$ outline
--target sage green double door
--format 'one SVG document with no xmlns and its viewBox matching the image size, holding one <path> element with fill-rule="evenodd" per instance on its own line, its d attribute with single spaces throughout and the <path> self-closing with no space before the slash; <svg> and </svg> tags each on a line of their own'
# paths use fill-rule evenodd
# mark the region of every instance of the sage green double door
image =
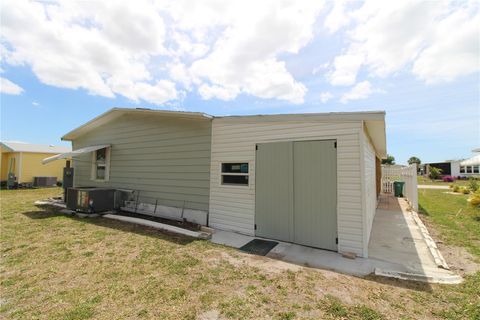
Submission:
<svg viewBox="0 0 480 320">
<path fill-rule="evenodd" d="M 258 144 L 256 153 L 255 232 L 257 236 L 337 251 L 337 169 L 336 140 L 317 141 L 279 142 Z"/>
</svg>

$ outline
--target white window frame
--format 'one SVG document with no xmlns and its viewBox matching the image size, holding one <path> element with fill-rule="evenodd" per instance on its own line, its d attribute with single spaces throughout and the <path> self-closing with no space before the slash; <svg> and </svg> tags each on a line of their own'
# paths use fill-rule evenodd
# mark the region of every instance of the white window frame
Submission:
<svg viewBox="0 0 480 320">
<path fill-rule="evenodd" d="M 251 163 L 248 161 L 221 161 L 220 164 L 220 180 L 219 182 L 221 187 L 244 188 L 250 188 L 250 181 Z M 248 173 L 233 173 L 223 172 L 223 164 L 242 164 L 245 163 L 248 165 Z M 223 183 L 223 176 L 247 176 L 248 178 L 248 183 L 246 184 Z"/>
<path fill-rule="evenodd" d="M 466 173 L 468 174 L 472 174 L 473 172 L 473 166 L 466 166 Z"/>
<path fill-rule="evenodd" d="M 476 174 L 480 173 L 480 165 L 476 165 L 472 166 L 473 171 L 471 171 L 475 174 Z"/>
<path fill-rule="evenodd" d="M 93 181 L 100 182 L 104 182 L 109 181 L 110 165 L 110 159 L 111 147 L 106 147 L 101 149 L 106 149 L 105 156 L 105 175 L 104 179 L 98 179 L 96 175 L 97 173 L 97 165 L 96 158 L 97 152 L 98 150 L 93 151 L 92 154 L 91 175 L 91 180 Z"/>
<path fill-rule="evenodd" d="M 460 166 L 460 173 L 466 173 L 466 166 Z"/>
</svg>

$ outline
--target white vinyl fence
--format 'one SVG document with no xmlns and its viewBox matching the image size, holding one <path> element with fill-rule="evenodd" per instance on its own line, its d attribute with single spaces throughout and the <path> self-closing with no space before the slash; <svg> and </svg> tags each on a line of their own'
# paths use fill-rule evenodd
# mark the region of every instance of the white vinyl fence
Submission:
<svg viewBox="0 0 480 320">
<path fill-rule="evenodd" d="M 412 207 L 415 211 L 418 211 L 418 201 L 417 178 L 417 164 L 412 164 L 412 165 L 403 167 L 399 166 L 382 165 L 382 180 L 381 178 L 382 192 L 385 193 L 394 193 L 393 182 L 397 181 L 401 181 L 405 182 L 404 189 L 404 196 L 409 202 Z"/>
</svg>

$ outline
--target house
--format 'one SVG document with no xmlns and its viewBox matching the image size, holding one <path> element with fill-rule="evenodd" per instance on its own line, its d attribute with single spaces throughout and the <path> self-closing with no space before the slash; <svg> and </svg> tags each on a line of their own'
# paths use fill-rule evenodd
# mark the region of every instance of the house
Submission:
<svg viewBox="0 0 480 320">
<path fill-rule="evenodd" d="M 68 156 L 74 156 L 74 186 L 95 186 L 135 190 L 135 201 L 126 201 L 124 209 L 135 208 L 139 213 L 171 217 L 180 215 L 188 220 L 215 228 L 342 252 L 349 252 L 364 257 L 368 257 L 368 244 L 380 186 L 380 162 L 386 155 L 385 112 L 371 112 L 267 115 L 214 117 L 203 113 L 137 109 L 124 109 L 114 108 L 63 136 L 62 140 L 72 141 L 73 152 L 43 160 L 47 163 Z"/>
<path fill-rule="evenodd" d="M 29 184 L 33 183 L 34 177 L 56 177 L 57 181 L 61 181 L 63 176 L 63 168 L 65 165 L 65 161 L 61 162 L 53 163 L 46 165 L 42 165 L 42 159 L 53 155 L 70 151 L 70 147 L 22 143 L 16 142 L 9 142 L 5 141 L 0 143 L 1 157 L 0 169 L 2 182 L 7 181 L 9 173 L 14 173 L 17 183 L 22 184 Z"/>
<path fill-rule="evenodd" d="M 447 160 L 443 162 L 422 164 L 422 171 L 428 176 L 430 167 L 434 167 L 440 169 L 442 175 L 448 175 L 450 176 L 467 178 L 470 177 L 480 177 L 480 147 L 471 151 L 478 154 L 470 158 L 461 160 Z"/>
<path fill-rule="evenodd" d="M 459 174 L 459 164 L 460 160 L 448 160 L 441 162 L 429 163 L 421 164 L 420 168 L 422 173 L 428 176 L 430 172 L 430 168 L 434 167 L 441 170 L 441 174 L 447 176 L 458 176 Z"/>
<path fill-rule="evenodd" d="M 459 176 L 468 177 L 480 177 L 480 148 L 478 148 L 471 151 L 474 153 L 476 153 L 476 155 L 472 157 L 458 162 L 458 166 Z"/>
</svg>

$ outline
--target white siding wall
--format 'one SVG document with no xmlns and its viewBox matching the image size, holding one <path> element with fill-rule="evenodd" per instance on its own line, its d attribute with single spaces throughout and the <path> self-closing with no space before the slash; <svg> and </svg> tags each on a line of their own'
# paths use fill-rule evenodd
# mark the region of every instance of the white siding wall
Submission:
<svg viewBox="0 0 480 320">
<path fill-rule="evenodd" d="M 221 118 L 213 119 L 212 130 L 212 154 L 209 210 L 210 214 L 209 225 L 215 228 L 234 231 L 254 236 L 255 210 L 255 143 L 310 140 L 337 139 L 337 161 L 338 235 L 339 241 L 338 248 L 339 252 L 353 252 L 361 256 L 364 255 L 363 221 L 362 216 L 363 211 L 361 189 L 362 183 L 360 154 L 360 135 L 363 131 L 362 121 L 336 122 L 332 121 L 324 122 L 310 120 L 300 121 L 277 121 L 273 122 L 263 121 L 243 121 Z M 250 183 L 249 187 L 235 186 L 222 186 L 220 179 L 221 163 L 230 161 L 249 162 L 250 166 Z"/>
<path fill-rule="evenodd" d="M 460 160 L 456 161 L 452 161 L 450 164 L 451 168 L 451 176 L 457 177 L 461 175 L 460 172 Z"/>
<path fill-rule="evenodd" d="M 375 159 L 375 151 L 373 147 L 369 137 L 367 133 L 363 131 L 362 143 L 363 145 L 363 162 L 364 170 L 363 168 L 364 182 L 365 210 L 365 222 L 366 226 L 365 241 L 365 245 L 368 246 L 370 235 L 374 217 L 376 212 L 376 205 L 377 201 L 376 196 L 376 182 Z"/>
</svg>

